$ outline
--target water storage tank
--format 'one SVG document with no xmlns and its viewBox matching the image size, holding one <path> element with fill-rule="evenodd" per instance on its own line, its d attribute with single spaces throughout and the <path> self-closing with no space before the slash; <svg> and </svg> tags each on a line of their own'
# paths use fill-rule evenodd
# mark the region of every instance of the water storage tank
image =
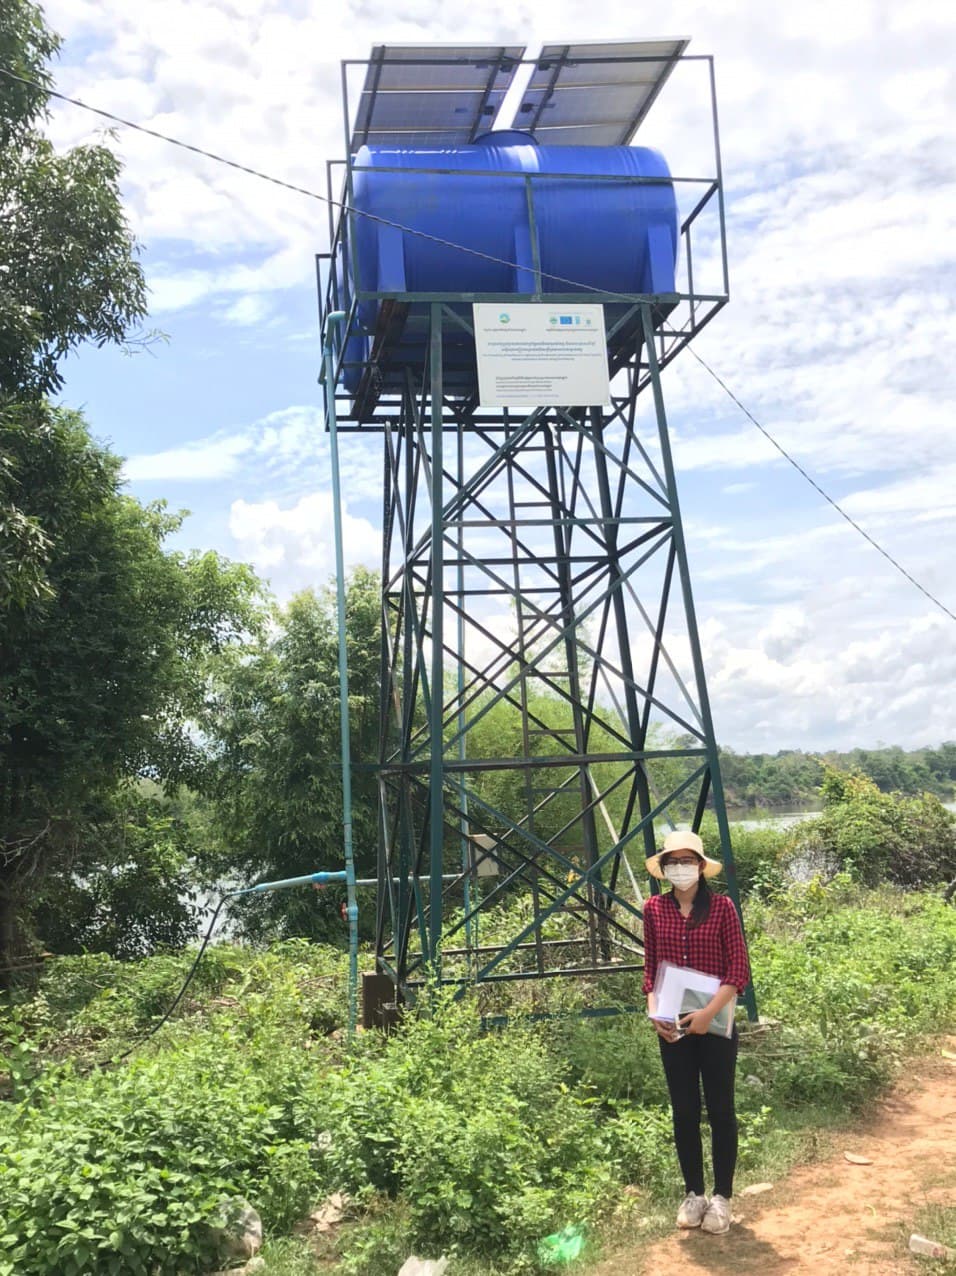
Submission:
<svg viewBox="0 0 956 1276">
<path fill-rule="evenodd" d="M 487 133 L 473 144 L 449 150 L 363 146 L 354 161 L 353 206 L 374 217 L 353 216 L 349 271 L 351 286 L 360 291 L 452 293 L 530 293 L 534 291 L 534 252 L 526 175 L 530 175 L 543 293 L 571 293 L 592 290 L 653 294 L 673 293 L 678 236 L 677 205 L 666 162 L 656 150 L 634 147 L 540 146 L 530 134 L 509 131 Z M 359 307 L 359 321 L 369 335 L 375 331 L 381 303 L 369 300 Z M 476 256 L 389 226 L 390 221 L 475 251 Z M 420 343 L 407 343 L 406 361 L 421 357 Z"/>
</svg>

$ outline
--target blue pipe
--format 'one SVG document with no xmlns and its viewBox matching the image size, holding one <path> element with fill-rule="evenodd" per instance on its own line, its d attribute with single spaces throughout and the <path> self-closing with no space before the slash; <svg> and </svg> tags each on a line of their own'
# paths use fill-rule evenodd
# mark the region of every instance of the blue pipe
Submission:
<svg viewBox="0 0 956 1276">
<path fill-rule="evenodd" d="M 324 346 L 324 387 L 326 414 L 330 437 L 334 510 L 334 529 L 338 623 L 338 653 L 340 696 L 340 720 L 345 877 L 347 889 L 347 917 L 349 928 L 349 1036 L 354 1035 L 357 1017 L 358 943 L 358 912 L 356 894 L 352 830 L 351 759 L 346 624 L 346 596 L 341 498 L 335 393 L 335 360 L 333 329 L 340 329 L 346 318 L 345 312 L 337 311 L 326 315 Z"/>
<path fill-rule="evenodd" d="M 343 871 L 321 871 L 301 876 L 259 883 L 251 887 L 230 893 L 236 896 L 270 891 L 306 885 L 323 885 L 333 882 L 347 881 L 347 874 Z"/>
<path fill-rule="evenodd" d="M 285 879 L 263 882 L 250 887 L 228 892 L 227 896 L 231 898 L 252 893 L 259 893 L 288 888 L 311 885 L 323 885 L 333 882 L 347 882 L 347 873 L 343 871 L 318 871 L 311 874 Z M 355 887 L 377 887 L 379 883 L 378 878 L 355 879 Z M 461 882 L 464 876 L 459 873 L 444 874 L 442 880 L 446 882 Z M 430 877 L 419 877 L 418 881 L 430 881 Z M 393 882 L 398 882 L 401 878 L 393 877 Z"/>
</svg>

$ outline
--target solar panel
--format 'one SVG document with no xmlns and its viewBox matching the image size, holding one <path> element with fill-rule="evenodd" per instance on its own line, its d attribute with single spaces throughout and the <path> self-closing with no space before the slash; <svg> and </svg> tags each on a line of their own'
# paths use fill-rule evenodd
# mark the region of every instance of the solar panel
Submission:
<svg viewBox="0 0 956 1276">
<path fill-rule="evenodd" d="M 454 146 L 467 144 L 482 132 L 490 129 L 525 51 L 523 46 L 422 45 L 374 45 L 358 105 L 351 146 L 352 155 L 364 144 L 411 146 Z"/>
<path fill-rule="evenodd" d="M 624 145 L 629 143 L 686 47 L 688 39 L 550 44 L 543 47 L 515 115 L 514 127 L 532 132 L 542 144 Z"/>
</svg>

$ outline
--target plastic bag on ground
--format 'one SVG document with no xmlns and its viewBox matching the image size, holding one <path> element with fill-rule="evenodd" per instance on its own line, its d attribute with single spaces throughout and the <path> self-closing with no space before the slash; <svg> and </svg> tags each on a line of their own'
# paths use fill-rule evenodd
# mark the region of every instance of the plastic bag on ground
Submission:
<svg viewBox="0 0 956 1276">
<path fill-rule="evenodd" d="M 560 1232 L 544 1238 L 538 1245 L 538 1258 L 543 1264 L 556 1266 L 569 1263 L 580 1256 L 584 1246 L 584 1230 L 578 1226 L 571 1225 L 566 1227 Z"/>
</svg>

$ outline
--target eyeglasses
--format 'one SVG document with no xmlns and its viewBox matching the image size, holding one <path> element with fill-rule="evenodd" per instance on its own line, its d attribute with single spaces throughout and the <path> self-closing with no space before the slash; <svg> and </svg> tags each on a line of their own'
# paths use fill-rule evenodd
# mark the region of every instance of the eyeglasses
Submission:
<svg viewBox="0 0 956 1276">
<path fill-rule="evenodd" d="M 668 857 L 664 863 L 664 867 L 671 866 L 685 866 L 696 867 L 700 862 L 697 857 L 687 858 L 682 858 Z"/>
</svg>

